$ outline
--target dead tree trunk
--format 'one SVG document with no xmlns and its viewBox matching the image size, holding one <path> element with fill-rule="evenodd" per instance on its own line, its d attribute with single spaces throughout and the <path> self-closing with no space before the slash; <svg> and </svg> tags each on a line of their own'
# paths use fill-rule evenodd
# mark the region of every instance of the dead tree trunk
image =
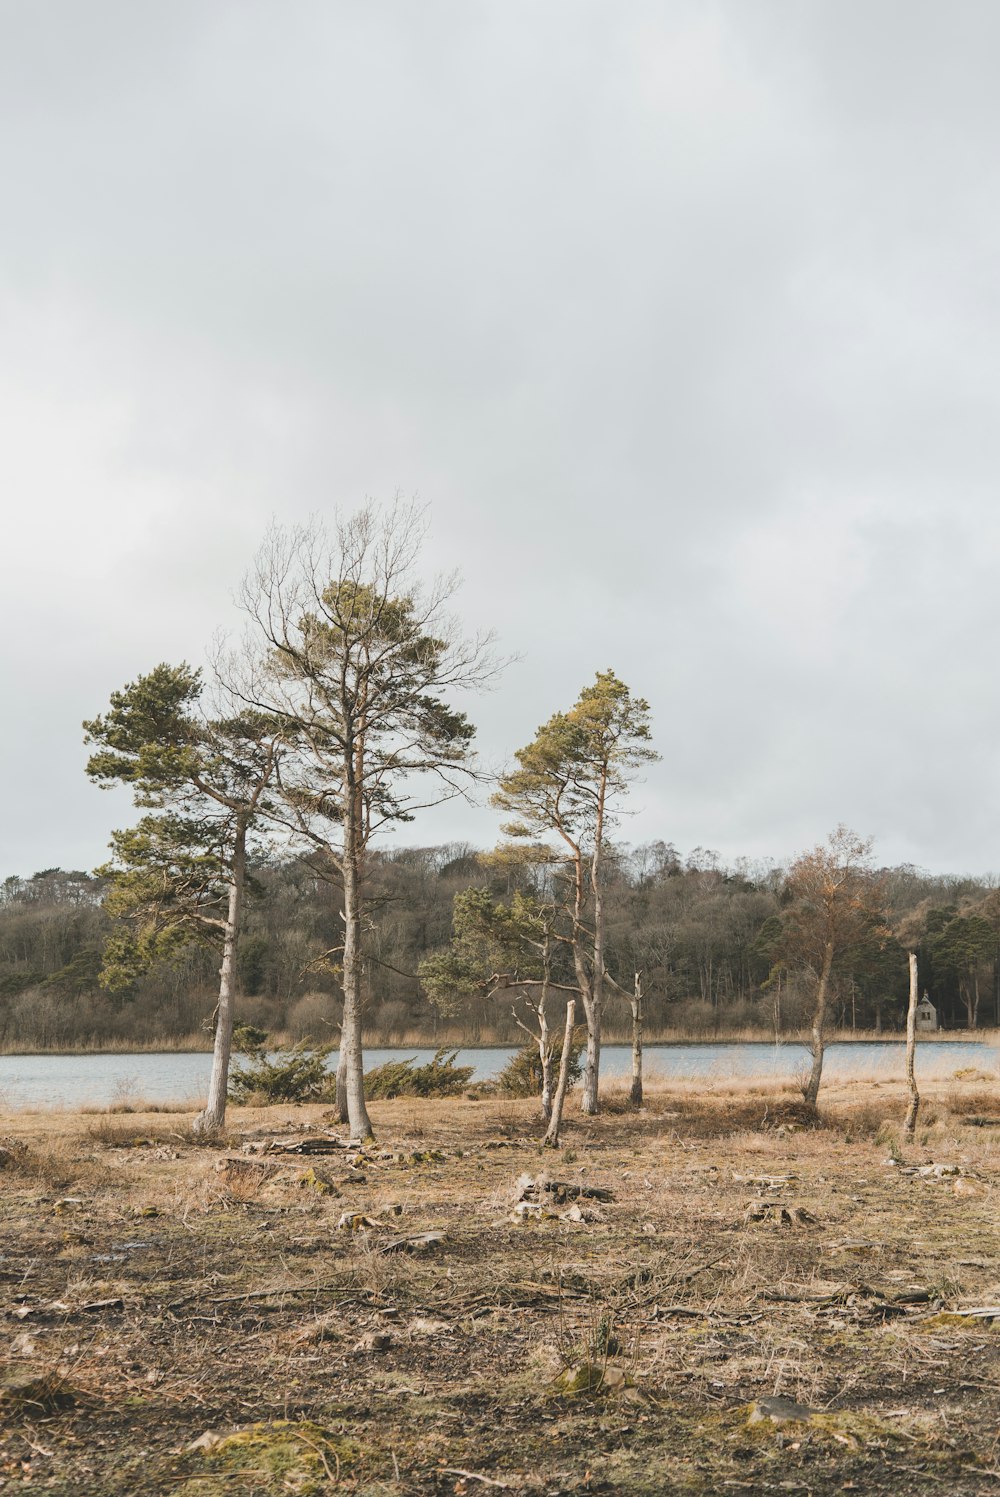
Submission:
<svg viewBox="0 0 1000 1497">
<path fill-rule="evenodd" d="M 542 1075 L 541 1092 L 541 1107 L 543 1120 L 547 1125 L 551 1119 L 553 1102 L 552 1081 L 552 1062 L 553 1058 L 547 1023 L 543 1013 L 540 1017 L 539 1052 Z"/>
<path fill-rule="evenodd" d="M 569 1073 L 572 1054 L 576 1007 L 576 997 L 567 998 L 566 1015 L 558 1080 L 552 1102 L 551 1112 L 544 1140 L 545 1146 L 558 1147 L 562 1116 L 569 1082 Z"/>
<path fill-rule="evenodd" d="M 914 1136 L 920 1100 L 915 1077 L 916 1017 L 918 999 L 918 966 L 917 953 L 912 950 L 908 953 L 909 975 L 909 995 L 906 1026 L 906 1076 L 910 1097 L 903 1130 L 905 1137 L 912 1141 Z"/>
<path fill-rule="evenodd" d="M 552 1114 L 552 1088 L 553 1054 L 550 1032 L 544 1000 L 536 1004 L 530 1004 L 536 1016 L 538 1027 L 537 1033 L 523 1022 L 515 1005 L 511 1010 L 516 1025 L 524 1031 L 537 1048 L 541 1073 L 541 1090 L 540 1097 L 543 1120 L 548 1125 Z"/>
<path fill-rule="evenodd" d="M 643 1100 L 642 1054 L 643 998 L 641 971 L 634 974 L 634 988 L 631 1002 L 632 1024 L 632 1076 L 630 1098 L 633 1105 L 641 1107 Z"/>
</svg>

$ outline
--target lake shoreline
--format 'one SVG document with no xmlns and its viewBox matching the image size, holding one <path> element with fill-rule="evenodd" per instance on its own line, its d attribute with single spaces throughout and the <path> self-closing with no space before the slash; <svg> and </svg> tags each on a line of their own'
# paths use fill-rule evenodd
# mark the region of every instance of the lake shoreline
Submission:
<svg viewBox="0 0 1000 1497">
<path fill-rule="evenodd" d="M 212 1044 L 181 1043 L 170 1043 L 30 1048 L 0 1046 L 0 1058 L 84 1057 L 148 1055 L 212 1055 Z M 776 1036 L 766 1033 L 722 1030 L 709 1036 L 665 1031 L 643 1036 L 643 1050 L 659 1047 L 765 1046 L 770 1049 L 809 1043 L 809 1032 L 805 1028 Z M 465 1036 L 443 1039 L 364 1036 L 364 1050 L 416 1051 L 431 1054 L 439 1050 L 516 1050 L 528 1043 L 520 1037 L 486 1040 Z M 1000 1030 L 990 1027 L 944 1030 L 918 1037 L 918 1046 L 979 1043 L 989 1046 L 1000 1046 Z M 825 1045 L 858 1045 L 905 1044 L 905 1030 L 861 1031 L 830 1030 L 825 1037 Z M 616 1047 L 631 1044 L 629 1033 L 605 1032 L 601 1045 Z M 269 1049 L 285 1048 L 295 1042 L 280 1033 L 274 1036 Z"/>
<path fill-rule="evenodd" d="M 0 1055 L 0 1106 L 37 1107 L 84 1105 L 97 1108 L 140 1109 L 142 1105 L 170 1104 L 205 1094 L 212 1060 L 207 1052 L 127 1052 Z M 779 1081 L 800 1086 L 811 1064 L 808 1046 L 800 1037 L 775 1045 L 772 1040 L 731 1043 L 648 1043 L 644 1048 L 646 1078 L 651 1085 L 667 1079 L 686 1079 L 705 1091 L 732 1082 L 755 1084 Z M 851 1078 L 876 1083 L 903 1076 L 905 1045 L 899 1037 L 874 1041 L 831 1041 L 826 1045 L 825 1076 L 830 1080 Z M 1000 1058 L 995 1036 L 980 1036 L 969 1042 L 926 1040 L 917 1047 L 917 1079 L 975 1074 L 995 1078 Z M 455 1064 L 468 1069 L 470 1084 L 495 1082 L 506 1064 L 517 1054 L 517 1046 L 454 1047 Z M 630 1045 L 608 1041 L 602 1048 L 602 1078 L 612 1085 L 630 1085 L 632 1057 Z M 393 1062 L 426 1061 L 434 1052 L 432 1046 L 369 1046 L 365 1050 L 365 1071 Z M 325 1059 L 329 1072 L 337 1066 L 335 1051 Z M 240 1068 L 241 1057 L 234 1057 L 234 1068 Z"/>
</svg>

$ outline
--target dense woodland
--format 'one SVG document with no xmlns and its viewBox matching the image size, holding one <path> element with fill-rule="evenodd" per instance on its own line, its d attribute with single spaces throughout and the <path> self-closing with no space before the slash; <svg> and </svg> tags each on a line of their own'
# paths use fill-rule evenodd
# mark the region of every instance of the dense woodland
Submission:
<svg viewBox="0 0 1000 1497">
<path fill-rule="evenodd" d="M 741 862 L 730 868 L 701 848 L 683 857 L 668 843 L 615 848 L 606 865 L 607 965 L 614 974 L 645 973 L 647 1036 L 679 1033 L 695 1038 L 744 1032 L 794 1035 L 807 1023 L 815 983 L 779 958 L 780 917 L 789 900 L 784 869 Z M 208 1046 L 218 984 L 218 946 L 193 942 L 167 955 L 120 992 L 107 992 L 98 980 L 111 921 L 103 906 L 106 880 L 89 873 L 48 869 L 0 884 L 0 1044 L 7 1050 L 196 1043 Z M 435 1008 L 417 977 L 418 965 L 450 940 L 454 896 L 469 888 L 488 888 L 501 900 L 509 898 L 518 872 L 496 867 L 467 844 L 373 852 L 369 874 L 370 916 L 364 943 L 365 1034 L 367 1042 L 517 1041 L 513 994 L 473 995 L 445 1016 Z M 246 927 L 238 958 L 239 1018 L 292 1038 L 336 1039 L 339 1004 L 337 970 L 323 955 L 336 946 L 341 919 L 337 889 L 297 860 L 259 862 L 249 877 Z M 920 976 L 948 1029 L 996 1024 L 1000 1015 L 1000 892 L 986 881 L 932 876 L 904 866 L 883 872 L 890 907 L 898 915 L 921 908 Z M 898 1030 L 908 999 L 905 949 L 884 931 L 851 947 L 838 958 L 829 1015 L 832 1028 Z M 628 1004 L 612 999 L 607 1010 L 608 1037 L 626 1036 L 629 1025 Z"/>
</svg>

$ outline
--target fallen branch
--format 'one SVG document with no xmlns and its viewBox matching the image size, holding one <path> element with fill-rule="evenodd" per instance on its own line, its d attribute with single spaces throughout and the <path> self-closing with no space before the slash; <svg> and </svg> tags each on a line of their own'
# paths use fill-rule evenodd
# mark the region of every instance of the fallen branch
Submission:
<svg viewBox="0 0 1000 1497">
<path fill-rule="evenodd" d="M 459 1468 L 438 1467 L 438 1471 L 442 1474 L 452 1474 L 468 1480 L 476 1481 L 488 1486 L 504 1490 L 511 1490 L 510 1484 L 490 1478 L 482 1474 Z"/>
<path fill-rule="evenodd" d="M 164 1305 L 165 1310 L 173 1310 L 188 1304 L 195 1299 L 202 1303 L 216 1305 L 308 1293 L 325 1293 L 340 1292 L 346 1296 L 350 1293 L 340 1285 L 311 1283 L 249 1291 L 238 1294 L 205 1299 L 195 1292 Z"/>
</svg>

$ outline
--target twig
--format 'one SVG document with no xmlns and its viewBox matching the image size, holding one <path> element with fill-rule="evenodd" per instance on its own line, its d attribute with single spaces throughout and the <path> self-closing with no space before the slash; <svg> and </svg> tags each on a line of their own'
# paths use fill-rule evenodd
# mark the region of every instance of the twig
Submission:
<svg viewBox="0 0 1000 1497">
<path fill-rule="evenodd" d="M 212 1481 L 219 1478 L 230 1479 L 242 1476 L 267 1476 L 271 1474 L 263 1469 L 253 1468 L 242 1468 L 231 1471 L 218 1471 L 210 1473 L 185 1476 L 178 1479 L 177 1484 L 186 1484 L 187 1482 Z"/>
<path fill-rule="evenodd" d="M 340 1475 L 340 1460 L 335 1450 L 332 1452 L 336 1466 L 336 1474 L 332 1470 L 321 1447 L 298 1430 L 295 1430 L 295 1437 L 316 1453 L 320 1459 L 331 1484 L 335 1486 L 339 1483 Z"/>
<path fill-rule="evenodd" d="M 687 1285 L 700 1275 L 731 1256 L 732 1248 L 724 1253 L 684 1274 L 673 1275 L 660 1285 L 650 1294 L 638 1299 L 634 1298 L 630 1301 L 630 1308 L 638 1309 L 656 1301 L 661 1292 L 676 1283 Z"/>
<path fill-rule="evenodd" d="M 469 1480 L 477 1481 L 488 1486 L 510 1491 L 510 1484 L 495 1480 L 483 1475 L 465 1469 L 444 1467 L 437 1469 L 443 1474 L 453 1474 Z"/>
<path fill-rule="evenodd" d="M 176 1309 L 194 1300 L 200 1300 L 204 1303 L 215 1305 L 242 1302 L 255 1299 L 271 1298 L 313 1292 L 319 1293 L 332 1292 L 339 1290 L 347 1294 L 341 1285 L 331 1283 L 323 1284 L 307 1283 L 303 1284 L 244 1292 L 240 1294 L 205 1299 L 195 1292 L 169 1303 L 163 1307 L 168 1310 Z"/>
</svg>

